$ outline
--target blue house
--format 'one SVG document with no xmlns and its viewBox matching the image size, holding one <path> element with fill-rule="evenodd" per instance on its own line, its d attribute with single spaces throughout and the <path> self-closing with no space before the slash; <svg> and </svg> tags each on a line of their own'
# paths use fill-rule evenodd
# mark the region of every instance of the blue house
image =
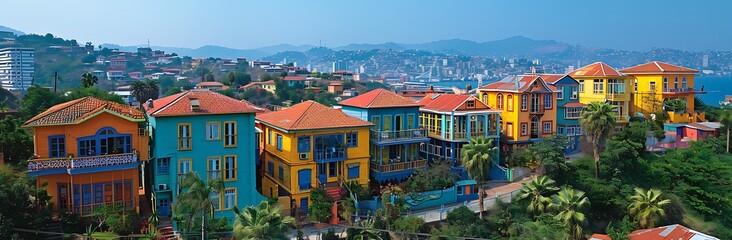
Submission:
<svg viewBox="0 0 732 240">
<path fill-rule="evenodd" d="M 377 89 L 355 97 L 339 102 L 343 112 L 347 114 L 375 124 L 370 131 L 370 173 L 380 184 L 389 183 L 398 183 L 404 180 L 418 169 L 427 169 L 427 160 L 420 157 L 419 147 L 429 142 L 426 130 L 419 126 L 419 104 L 411 99 L 400 96 L 393 92 L 383 89 Z"/>
<path fill-rule="evenodd" d="M 563 74 L 543 74 L 539 76 L 544 79 L 557 94 L 557 112 L 556 116 L 557 134 L 567 136 L 569 139 L 569 143 L 565 149 L 565 153 L 568 154 L 579 151 L 580 138 L 582 135 L 582 130 L 579 123 L 581 112 L 585 104 L 579 102 L 579 95 L 578 90 L 579 86 L 579 82 L 570 76 Z"/>
<path fill-rule="evenodd" d="M 256 190 L 255 144 L 256 146 L 255 113 L 264 110 L 247 102 L 241 101 L 207 90 L 190 90 L 185 92 L 148 102 L 144 104 L 151 130 L 151 158 L 150 162 L 152 179 L 152 201 L 160 216 L 172 216 L 171 207 L 180 193 L 185 190 L 180 187 L 182 177 L 189 172 L 195 172 L 205 181 L 213 179 L 223 179 L 225 188 L 220 194 L 209 196 L 213 200 L 214 218 L 226 217 L 232 224 L 235 216 L 232 210 L 235 206 L 239 208 L 257 204 L 266 198 Z"/>
</svg>

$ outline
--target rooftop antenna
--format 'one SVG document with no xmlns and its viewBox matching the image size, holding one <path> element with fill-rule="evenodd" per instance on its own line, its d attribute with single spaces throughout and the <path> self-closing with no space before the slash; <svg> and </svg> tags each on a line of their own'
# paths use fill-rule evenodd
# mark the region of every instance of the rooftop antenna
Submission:
<svg viewBox="0 0 732 240">
<path fill-rule="evenodd" d="M 147 42 L 147 47 L 150 48 L 150 41 L 148 37 Z"/>
</svg>

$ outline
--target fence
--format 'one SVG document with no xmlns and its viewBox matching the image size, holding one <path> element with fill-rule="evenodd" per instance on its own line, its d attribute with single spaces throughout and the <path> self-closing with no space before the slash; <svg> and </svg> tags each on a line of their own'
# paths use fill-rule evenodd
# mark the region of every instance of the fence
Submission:
<svg viewBox="0 0 732 240">
<path fill-rule="evenodd" d="M 473 201 L 469 202 L 466 202 L 449 205 L 442 205 L 439 209 L 435 209 L 431 211 L 425 211 L 417 213 L 409 213 L 408 216 L 417 216 L 423 218 L 427 223 L 445 220 L 447 213 L 454 209 L 462 206 L 466 206 L 470 209 L 475 212 L 479 212 L 479 206 L 478 201 Z M 485 211 L 493 207 L 497 199 L 500 199 L 504 202 L 510 202 L 520 189 L 518 189 L 510 192 L 493 196 L 489 196 L 484 199 L 484 203 Z"/>
</svg>

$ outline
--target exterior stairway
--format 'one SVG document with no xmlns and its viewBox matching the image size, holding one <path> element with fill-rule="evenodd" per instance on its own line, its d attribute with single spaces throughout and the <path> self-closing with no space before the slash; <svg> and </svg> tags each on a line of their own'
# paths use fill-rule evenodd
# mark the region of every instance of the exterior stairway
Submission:
<svg viewBox="0 0 732 240">
<path fill-rule="evenodd" d="M 171 221 L 159 221 L 157 227 L 159 235 L 160 236 L 156 238 L 159 240 L 177 239 L 177 234 L 174 232 Z"/>
<path fill-rule="evenodd" d="M 344 188 L 336 185 L 336 186 L 329 187 L 325 188 L 325 190 L 326 194 L 332 198 L 336 202 L 342 199 L 343 196 L 346 192 Z"/>
</svg>

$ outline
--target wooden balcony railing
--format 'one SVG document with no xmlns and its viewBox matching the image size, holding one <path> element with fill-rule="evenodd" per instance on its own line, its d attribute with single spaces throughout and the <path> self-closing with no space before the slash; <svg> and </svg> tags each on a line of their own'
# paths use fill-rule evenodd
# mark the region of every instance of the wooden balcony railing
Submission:
<svg viewBox="0 0 732 240">
<path fill-rule="evenodd" d="M 415 161 L 409 161 L 386 164 L 371 163 L 371 170 L 382 173 L 394 172 L 408 170 L 423 168 L 427 166 L 426 160 L 419 160 Z"/>
<path fill-rule="evenodd" d="M 137 162 L 137 152 L 133 153 L 117 154 L 95 156 L 72 158 L 59 158 L 39 159 L 35 159 L 28 162 L 28 166 L 27 168 L 29 172 L 51 169 L 56 169 L 60 168 L 73 169 L 109 166 L 122 165 Z"/>
<path fill-rule="evenodd" d="M 389 141 L 404 140 L 420 138 L 427 138 L 427 129 L 407 129 L 409 130 L 389 131 L 381 131 L 371 130 L 371 139 L 378 142 L 385 141 Z"/>
<path fill-rule="evenodd" d="M 313 152 L 314 156 L 314 160 L 318 161 L 320 160 L 324 160 L 343 159 L 347 158 L 347 153 L 346 148 L 340 147 L 330 147 L 332 148 L 318 149 L 314 150 Z"/>
</svg>

